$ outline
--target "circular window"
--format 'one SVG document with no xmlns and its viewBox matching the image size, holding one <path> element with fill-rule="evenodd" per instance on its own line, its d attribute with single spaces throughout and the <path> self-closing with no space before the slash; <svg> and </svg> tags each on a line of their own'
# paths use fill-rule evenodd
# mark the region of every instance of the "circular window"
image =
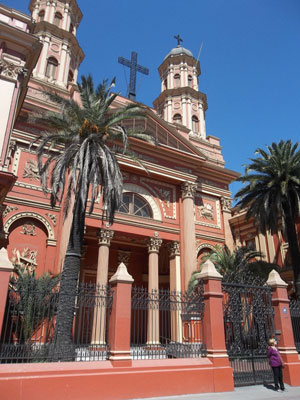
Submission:
<svg viewBox="0 0 300 400">
<path fill-rule="evenodd" d="M 148 218 L 152 218 L 152 211 L 150 206 L 146 200 L 142 197 L 135 193 L 125 193 L 124 192 L 121 206 L 118 211 L 122 213 L 144 217 Z"/>
</svg>

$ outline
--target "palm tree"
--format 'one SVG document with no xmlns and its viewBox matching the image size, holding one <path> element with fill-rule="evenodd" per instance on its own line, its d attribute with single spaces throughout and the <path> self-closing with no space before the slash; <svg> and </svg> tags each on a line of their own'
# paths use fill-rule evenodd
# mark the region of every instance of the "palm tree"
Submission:
<svg viewBox="0 0 300 400">
<path fill-rule="evenodd" d="M 262 253 L 258 251 L 254 250 L 250 247 L 244 246 L 234 249 L 232 253 L 229 248 L 225 244 L 223 248 L 219 245 L 216 245 L 209 254 L 205 254 L 202 258 L 201 265 L 203 265 L 205 261 L 210 260 L 213 262 L 218 272 L 222 274 L 223 276 L 231 274 L 231 276 L 238 272 L 244 271 L 251 270 L 251 265 L 257 263 L 256 258 L 262 258 Z M 192 275 L 188 287 L 188 293 L 191 293 L 197 287 L 198 283 L 199 271 L 195 271 Z"/>
<path fill-rule="evenodd" d="M 89 190 L 91 194 L 90 214 L 93 210 L 95 201 L 100 193 L 102 195 L 103 211 L 102 219 L 107 219 L 109 223 L 113 223 L 115 211 L 121 206 L 123 184 L 121 171 L 112 147 L 115 142 L 123 144 L 123 151 L 127 148 L 128 136 L 137 137 L 144 140 L 153 141 L 149 135 L 131 132 L 130 135 L 121 124 L 123 120 L 144 116 L 146 110 L 134 102 L 118 110 L 112 110 L 110 106 L 118 94 L 111 94 L 111 89 L 114 85 L 114 79 L 109 86 L 106 80 L 95 89 L 92 77 L 82 77 L 82 84 L 78 85 L 80 97 L 80 104 L 72 99 L 66 99 L 54 94 L 48 94 L 49 98 L 57 104 L 61 110 L 60 114 L 51 112 L 44 116 L 40 116 L 34 120 L 47 128 L 42 134 L 37 148 L 38 166 L 44 191 L 48 192 L 48 184 L 50 179 L 50 199 L 52 207 L 63 199 L 66 186 L 65 214 L 68 210 L 73 195 L 74 201 L 72 225 L 61 278 L 58 311 L 55 330 L 55 350 L 61 359 L 71 359 L 71 336 L 75 307 L 76 288 L 79 275 L 85 216 Z M 60 152 L 52 152 L 54 146 L 60 146 Z M 47 162 L 42 162 L 47 152 Z"/>
<path fill-rule="evenodd" d="M 256 150 L 257 158 L 251 159 L 251 163 L 245 167 L 245 175 L 237 179 L 247 185 L 237 192 L 235 198 L 239 200 L 237 205 L 240 209 L 247 208 L 246 219 L 253 217 L 255 222 L 262 233 L 265 234 L 268 228 L 273 233 L 277 232 L 281 223 L 288 242 L 291 256 L 294 275 L 294 284 L 297 297 L 300 297 L 300 254 L 299 245 L 295 223 L 295 218 L 299 216 L 300 208 L 300 150 L 298 150 L 298 142 L 294 146 L 290 140 L 286 141 L 281 140 L 278 144 L 273 142 L 271 146 L 267 146 L 267 152 L 260 148 Z"/>
</svg>

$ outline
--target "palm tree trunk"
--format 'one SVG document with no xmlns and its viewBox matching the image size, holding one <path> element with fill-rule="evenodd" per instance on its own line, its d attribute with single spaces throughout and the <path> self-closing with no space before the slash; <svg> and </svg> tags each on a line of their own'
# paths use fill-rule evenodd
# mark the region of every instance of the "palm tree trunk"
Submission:
<svg viewBox="0 0 300 400">
<path fill-rule="evenodd" d="M 80 270 L 81 252 L 84 233 L 85 207 L 78 197 L 75 202 L 73 213 L 73 219 L 71 228 L 69 241 L 66 253 L 61 279 L 57 314 L 54 337 L 54 353 L 51 357 L 55 360 L 72 361 L 74 354 L 72 343 L 72 334 L 78 279 Z"/>
<path fill-rule="evenodd" d="M 294 276 L 294 285 L 297 298 L 300 298 L 300 254 L 299 243 L 295 223 L 294 218 L 293 218 L 289 204 L 284 207 L 285 215 L 285 219 L 286 231 L 289 247 L 291 258 Z"/>
</svg>

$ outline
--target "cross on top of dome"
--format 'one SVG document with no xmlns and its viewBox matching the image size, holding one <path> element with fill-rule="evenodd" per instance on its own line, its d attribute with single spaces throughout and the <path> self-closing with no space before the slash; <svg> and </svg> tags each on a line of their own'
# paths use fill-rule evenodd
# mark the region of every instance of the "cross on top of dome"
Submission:
<svg viewBox="0 0 300 400">
<path fill-rule="evenodd" d="M 183 42 L 183 40 L 180 36 L 179 34 L 177 35 L 174 36 L 174 37 L 177 41 L 177 47 L 178 47 L 182 46 L 180 44 L 180 42 Z"/>
</svg>

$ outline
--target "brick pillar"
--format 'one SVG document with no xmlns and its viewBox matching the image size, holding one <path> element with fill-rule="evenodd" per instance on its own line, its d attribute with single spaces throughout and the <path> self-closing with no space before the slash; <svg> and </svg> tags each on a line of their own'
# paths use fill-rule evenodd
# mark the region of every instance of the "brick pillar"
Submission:
<svg viewBox="0 0 300 400">
<path fill-rule="evenodd" d="M 11 262 L 9 260 L 7 255 L 7 251 L 4 247 L 0 251 L 0 335 L 2 330 L 3 320 L 5 312 L 6 303 L 8 290 L 8 287 L 10 275 L 13 270 L 13 266 Z"/>
<path fill-rule="evenodd" d="M 204 281 L 204 300 L 205 304 L 203 325 L 204 323 L 204 341 L 207 347 L 208 357 L 214 365 L 214 379 L 215 391 L 230 391 L 234 389 L 233 374 L 232 367 L 231 369 L 225 343 L 225 335 L 223 317 L 223 295 L 221 283 L 222 279 L 222 275 L 217 272 L 213 263 L 208 259 L 203 265 L 198 277 Z"/>
<path fill-rule="evenodd" d="M 133 280 L 132 276 L 128 274 L 127 269 L 124 263 L 121 263 L 116 272 L 109 281 L 112 286 L 113 296 L 113 302 L 109 325 L 109 333 L 110 359 L 115 366 L 130 366 L 132 362 L 132 357 L 130 353 L 130 342 L 131 320 L 131 292 Z"/>
<path fill-rule="evenodd" d="M 278 348 L 282 356 L 282 358 L 285 364 L 285 368 L 283 369 L 284 381 L 290 385 L 296 386 L 300 385 L 300 362 L 294 341 L 293 331 L 289 307 L 289 301 L 287 293 L 287 285 L 281 278 L 277 271 L 271 270 L 267 283 L 272 289 L 272 303 L 274 310 L 274 317 L 275 329 L 279 338 Z"/>
</svg>

